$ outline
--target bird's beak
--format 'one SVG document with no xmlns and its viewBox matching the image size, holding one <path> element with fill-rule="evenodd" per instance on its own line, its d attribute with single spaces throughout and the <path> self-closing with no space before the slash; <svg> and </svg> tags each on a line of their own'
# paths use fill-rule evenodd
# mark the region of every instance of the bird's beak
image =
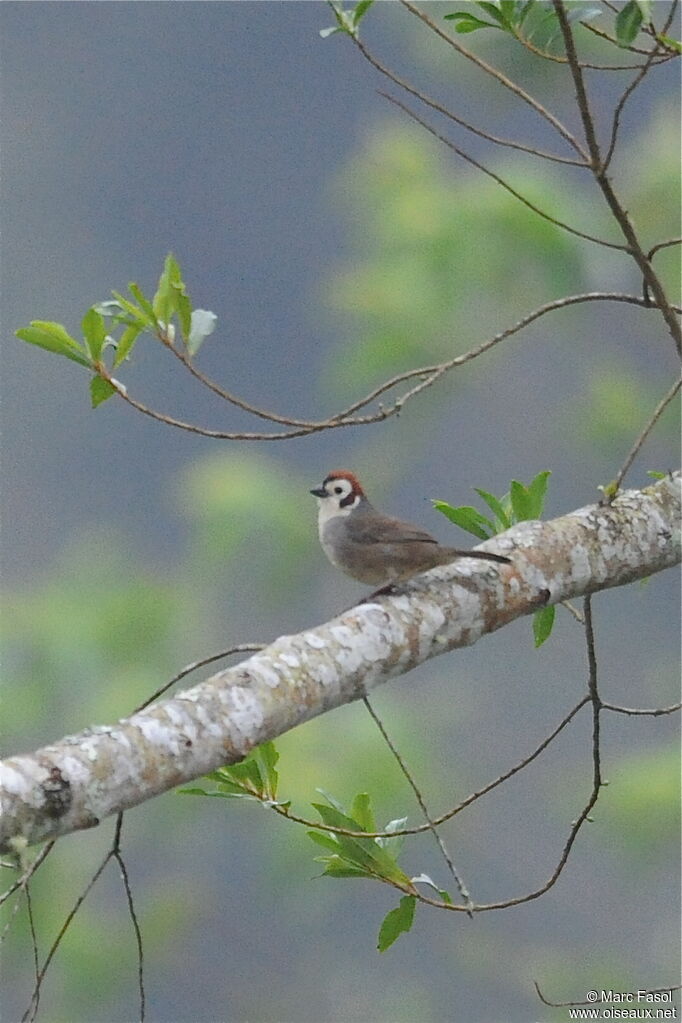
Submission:
<svg viewBox="0 0 682 1023">
<path fill-rule="evenodd" d="M 314 496 L 318 498 L 324 498 L 328 496 L 327 491 L 322 487 L 310 489 L 310 493 Z"/>
</svg>

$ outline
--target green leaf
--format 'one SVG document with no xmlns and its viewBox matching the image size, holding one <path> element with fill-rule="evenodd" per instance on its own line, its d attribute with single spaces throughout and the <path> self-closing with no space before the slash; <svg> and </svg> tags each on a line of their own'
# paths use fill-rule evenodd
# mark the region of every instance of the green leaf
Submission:
<svg viewBox="0 0 682 1023">
<path fill-rule="evenodd" d="M 650 470 L 651 471 L 647 471 L 647 475 L 652 478 L 657 479 L 664 479 L 668 477 L 668 473 Z"/>
<path fill-rule="evenodd" d="M 131 293 L 136 300 L 143 311 L 149 324 L 155 328 L 159 327 L 158 326 L 157 318 L 152 304 L 135 282 L 129 282 L 128 286 Z M 116 293 L 112 292 L 116 297 L 120 299 Z"/>
<path fill-rule="evenodd" d="M 99 376 L 94 376 L 90 382 L 91 402 L 94 409 L 116 393 L 116 388 L 111 384 L 109 380 Z"/>
<path fill-rule="evenodd" d="M 657 40 L 666 46 L 674 50 L 678 53 L 682 53 L 682 42 L 663 34 L 655 35 Z"/>
<path fill-rule="evenodd" d="M 377 831 L 374 817 L 372 811 L 370 797 L 367 793 L 359 793 L 354 799 L 350 814 L 351 818 L 358 822 L 360 829 L 370 832 Z"/>
<path fill-rule="evenodd" d="M 217 322 L 217 316 L 212 312 L 201 309 L 196 309 L 191 312 L 190 322 L 191 326 L 185 341 L 187 349 L 190 355 L 195 355 L 204 341 L 215 329 Z"/>
<path fill-rule="evenodd" d="M 512 0 L 511 6 L 512 10 L 509 10 L 510 4 L 498 4 L 482 0 L 476 4 L 497 22 L 501 26 L 508 30 L 509 22 L 509 16 L 513 11 L 515 4 Z"/>
<path fill-rule="evenodd" d="M 157 328 L 154 319 L 143 309 L 137 306 L 124 296 L 116 291 L 111 291 L 116 300 L 134 321 L 139 324 L 142 329 Z"/>
<path fill-rule="evenodd" d="M 315 857 L 316 862 L 321 862 L 327 864 L 323 875 L 338 878 L 361 878 L 374 879 L 374 875 L 370 872 L 359 867 L 349 864 L 336 855 L 331 857 Z"/>
<path fill-rule="evenodd" d="M 531 513 L 529 517 L 535 519 L 540 518 L 543 512 L 546 492 L 549 478 L 552 472 L 548 470 L 539 473 L 527 487 L 527 492 L 529 499 Z"/>
<path fill-rule="evenodd" d="M 511 520 L 508 511 L 504 506 L 501 500 L 490 493 L 484 490 L 478 488 L 474 488 L 475 492 L 482 498 L 499 521 L 500 525 L 503 529 L 509 528 L 511 524 Z"/>
<path fill-rule="evenodd" d="M 354 24 L 357 29 L 360 21 L 372 5 L 375 0 L 360 0 L 352 11 Z"/>
<path fill-rule="evenodd" d="M 464 506 L 454 507 L 443 501 L 433 500 L 434 507 L 454 523 L 480 539 L 487 539 L 495 533 L 495 528 L 492 522 L 484 516 L 476 509 L 470 506 Z"/>
<path fill-rule="evenodd" d="M 18 338 L 54 353 L 62 355 L 83 366 L 90 367 L 90 361 L 86 356 L 85 351 L 77 341 L 69 335 L 65 328 L 60 324 L 47 321 L 40 321 L 36 320 L 31 322 L 29 327 L 18 329 L 15 333 Z"/>
<path fill-rule="evenodd" d="M 532 623 L 535 647 L 538 648 L 548 639 L 552 631 L 554 623 L 556 607 L 552 605 L 535 612 Z"/>
<path fill-rule="evenodd" d="M 529 495 L 528 490 L 523 484 L 513 479 L 510 486 L 510 496 L 512 509 L 516 521 L 525 521 L 533 518 L 533 502 Z"/>
<path fill-rule="evenodd" d="M 405 883 L 408 877 L 398 868 L 394 858 L 373 839 L 354 838 L 338 833 L 336 839 L 340 847 L 338 852 L 341 857 L 356 867 L 360 867 L 388 880 Z M 312 804 L 320 815 L 324 823 L 334 827 L 357 831 L 363 830 L 357 821 L 334 808 L 323 804 Z"/>
<path fill-rule="evenodd" d="M 114 367 L 119 366 L 130 354 L 139 335 L 143 329 L 142 325 L 137 322 L 127 326 L 123 332 L 117 344 L 113 363 Z"/>
<path fill-rule="evenodd" d="M 312 841 L 326 849 L 331 851 L 336 855 L 338 855 L 340 848 L 338 841 L 330 834 L 326 832 L 320 832 L 308 829 L 307 834 Z"/>
<path fill-rule="evenodd" d="M 181 319 L 182 333 L 185 338 L 189 332 L 189 320 L 191 312 L 191 306 L 186 292 L 179 265 L 171 252 L 166 258 L 164 266 L 152 304 L 155 316 L 167 326 L 176 312 L 180 312 L 180 305 L 181 299 L 183 306 Z"/>
<path fill-rule="evenodd" d="M 279 759 L 279 755 L 273 742 L 269 741 L 256 748 L 253 755 L 258 765 L 261 776 L 263 780 L 263 790 L 270 800 L 275 800 L 277 793 L 279 777 L 275 767 Z"/>
<path fill-rule="evenodd" d="M 618 13 L 615 20 L 616 37 L 619 46 L 626 47 L 632 43 L 638 34 L 643 21 L 643 17 L 642 10 L 637 0 L 630 0 Z"/>
<path fill-rule="evenodd" d="M 470 33 L 483 28 L 498 28 L 499 26 L 485 21 L 465 12 L 459 12 L 443 16 L 446 19 L 455 22 L 455 31 L 460 34 Z"/>
<path fill-rule="evenodd" d="M 413 923 L 416 904 L 416 898 L 412 896 L 405 896 L 400 899 L 399 906 L 389 912 L 382 922 L 379 933 L 377 947 L 380 952 L 386 951 L 402 933 L 408 932 L 411 928 Z"/>
<path fill-rule="evenodd" d="M 106 330 L 103 316 L 94 308 L 89 308 L 85 314 L 82 321 L 82 328 L 85 345 L 93 361 L 98 361 L 101 355 L 102 349 L 106 336 Z"/>
<path fill-rule="evenodd" d="M 395 837 L 382 837 L 376 839 L 377 844 L 384 848 L 389 848 L 392 856 L 397 859 L 403 845 L 406 836 L 399 835 Z M 405 829 L 408 818 L 404 817 L 389 821 L 382 830 L 389 833 Z"/>
</svg>

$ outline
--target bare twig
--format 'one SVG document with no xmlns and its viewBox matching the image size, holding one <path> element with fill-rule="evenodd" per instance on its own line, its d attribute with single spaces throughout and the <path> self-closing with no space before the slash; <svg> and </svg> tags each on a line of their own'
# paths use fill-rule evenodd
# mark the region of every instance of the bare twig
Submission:
<svg viewBox="0 0 682 1023">
<path fill-rule="evenodd" d="M 528 153 L 535 156 L 554 162 L 578 166 L 586 166 L 585 160 L 559 156 L 513 140 L 501 138 L 497 136 L 478 128 L 419 90 L 387 67 L 373 55 L 364 42 L 358 37 L 354 37 L 354 42 L 365 59 L 379 72 L 400 88 L 407 92 L 428 106 L 459 125 L 471 133 L 494 144 Z"/>
<path fill-rule="evenodd" d="M 411 788 L 414 794 L 441 853 L 454 880 L 460 895 L 470 918 L 473 918 L 472 908 L 473 904 L 470 893 L 455 865 L 430 815 L 422 794 L 412 774 L 405 764 L 404 760 L 387 733 L 382 721 L 365 694 L 363 698 L 364 704 Z"/>
<path fill-rule="evenodd" d="M 538 207 L 518 191 L 499 175 L 462 150 L 449 139 L 439 132 L 419 115 L 401 101 L 387 93 L 379 93 L 402 110 L 425 130 L 444 144 L 458 156 L 493 180 L 534 213 L 556 226 L 576 236 L 607 248 L 626 252 L 628 247 L 616 242 L 611 242 L 584 232 L 552 216 Z"/>
<path fill-rule="evenodd" d="M 42 864 L 56 844 L 56 840 L 49 840 L 43 847 L 30 865 L 21 877 L 15 880 L 12 884 L 0 897 L 0 906 L 15 892 L 23 890 L 30 879 Z"/>
<path fill-rule="evenodd" d="M 573 81 L 594 176 L 615 219 L 628 243 L 628 250 L 635 260 L 643 275 L 665 320 L 678 352 L 682 357 L 682 331 L 661 282 L 642 248 L 629 216 L 616 194 L 604 168 L 596 135 L 594 122 L 587 96 L 582 71 L 579 65 L 572 31 L 563 0 L 552 0 L 560 24 Z"/>
<path fill-rule="evenodd" d="M 162 695 L 173 685 L 197 669 L 236 653 L 254 652 L 263 649 L 264 644 L 255 644 L 246 643 L 235 645 L 226 650 L 195 661 L 186 666 L 158 689 L 131 713 L 137 713 L 147 707 Z"/>
<path fill-rule="evenodd" d="M 672 238 L 659 243 L 652 247 L 647 254 L 647 259 L 650 263 L 657 252 L 666 248 L 682 244 L 682 238 Z M 647 305 L 651 304 L 651 300 L 649 290 L 648 283 L 645 277 L 643 281 L 643 297 Z"/>
<path fill-rule="evenodd" d="M 145 1020 L 145 1002 L 146 1004 L 144 977 L 144 952 L 141 932 L 135 908 L 129 879 L 126 866 L 120 851 L 120 826 L 114 856 L 119 866 L 124 887 L 128 909 L 135 935 L 138 961 L 138 982 L 140 1013 L 140 1023 Z M 119 814 L 119 824 L 122 823 L 123 814 Z"/>
<path fill-rule="evenodd" d="M 648 709 L 623 707 L 602 701 L 602 709 L 627 715 L 634 716 L 660 716 L 674 713 L 682 709 L 682 703 L 677 703 L 667 707 Z"/>
<path fill-rule="evenodd" d="M 564 138 L 585 163 L 588 155 L 578 141 L 559 120 L 538 101 L 517 84 L 508 78 L 496 68 L 490 65 L 477 55 L 465 48 L 461 43 L 446 32 L 424 12 L 408 0 L 401 0 L 402 5 L 425 24 L 436 34 L 461 55 L 472 62 L 527 104 L 544 119 Z"/>
<path fill-rule="evenodd" d="M 612 121 L 611 138 L 603 166 L 604 172 L 609 168 L 615 149 L 622 111 L 627 101 L 638 86 L 645 78 L 660 51 L 661 44 L 657 42 L 638 73 L 622 94 L 615 108 Z M 667 19 L 662 30 L 663 34 L 668 31 L 674 16 L 675 4 L 672 4 Z"/>
<path fill-rule="evenodd" d="M 409 828 L 399 829 L 392 832 L 372 832 L 347 830 L 298 816 L 282 805 L 272 805 L 272 809 L 280 815 L 295 822 L 317 829 L 345 835 L 346 837 L 385 838 L 419 834 L 430 830 L 432 826 L 438 827 L 519 772 L 535 760 L 553 741 L 568 724 L 583 706 L 591 700 L 587 694 L 579 701 L 545 740 L 530 754 L 494 780 L 468 796 L 454 807 L 437 817 L 432 819 L 430 823 Z"/>
<path fill-rule="evenodd" d="M 666 408 L 674 398 L 682 385 L 682 378 L 679 378 L 656 407 L 651 417 L 634 443 L 614 481 L 613 486 L 609 488 L 609 492 L 613 491 L 613 497 L 620 488 L 624 478 L 653 428 Z"/>
</svg>

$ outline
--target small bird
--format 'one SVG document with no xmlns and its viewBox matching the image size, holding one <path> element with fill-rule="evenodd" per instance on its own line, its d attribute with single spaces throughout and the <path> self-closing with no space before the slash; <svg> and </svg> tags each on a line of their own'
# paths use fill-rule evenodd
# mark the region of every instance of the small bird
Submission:
<svg viewBox="0 0 682 1023">
<path fill-rule="evenodd" d="M 318 528 L 321 545 L 330 562 L 353 578 L 365 583 L 384 586 L 376 594 L 390 590 L 393 585 L 413 575 L 461 557 L 483 559 L 503 564 L 510 563 L 510 559 L 501 555 L 475 550 L 468 551 L 441 546 L 430 534 L 407 522 L 383 515 L 371 505 L 355 475 L 345 469 L 329 472 L 321 486 L 310 491 L 318 500 Z"/>
</svg>

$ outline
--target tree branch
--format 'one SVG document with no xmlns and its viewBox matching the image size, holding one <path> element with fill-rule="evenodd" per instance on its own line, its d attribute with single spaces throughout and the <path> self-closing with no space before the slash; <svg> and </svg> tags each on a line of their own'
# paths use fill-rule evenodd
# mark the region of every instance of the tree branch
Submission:
<svg viewBox="0 0 682 1023">
<path fill-rule="evenodd" d="M 239 665 L 220 672 L 195 687 L 109 726 L 96 727 L 30 754 L 14 756 L 0 764 L 3 811 L 0 827 L 0 850 L 9 850 L 18 839 L 33 842 L 97 825 L 104 818 L 243 757 L 253 748 L 332 708 L 360 699 L 371 689 L 438 655 L 469 644 L 538 608 L 649 576 L 680 562 L 680 473 L 676 473 L 643 490 L 624 491 L 610 506 L 591 505 L 554 520 L 523 522 L 487 543 L 512 557 L 513 564 L 502 568 L 462 558 L 417 577 L 393 595 L 360 604 L 331 621 L 292 636 L 284 636 Z"/>
</svg>

